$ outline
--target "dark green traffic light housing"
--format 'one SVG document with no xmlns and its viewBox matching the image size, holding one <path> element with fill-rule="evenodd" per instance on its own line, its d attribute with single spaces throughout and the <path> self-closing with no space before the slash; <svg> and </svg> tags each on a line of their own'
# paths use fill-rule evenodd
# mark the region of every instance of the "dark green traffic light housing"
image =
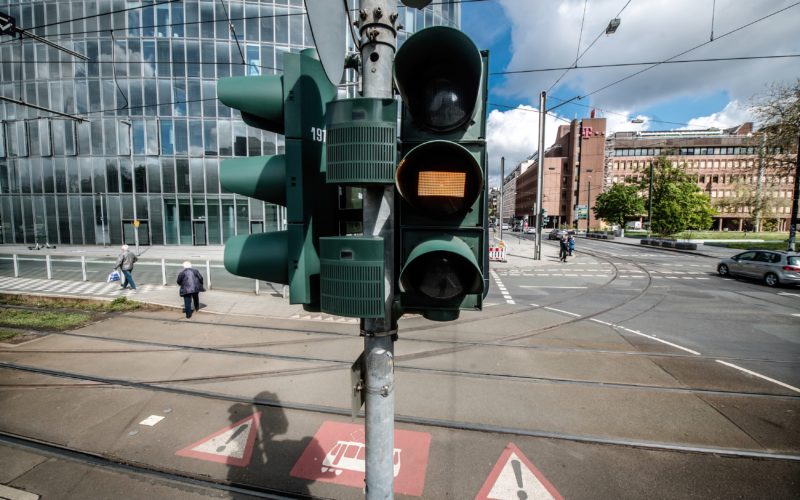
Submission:
<svg viewBox="0 0 800 500">
<path fill-rule="evenodd" d="M 285 154 L 281 155 L 226 159 L 220 166 L 220 182 L 228 191 L 286 207 L 287 230 L 236 236 L 226 242 L 224 263 L 227 270 L 236 275 L 289 285 L 290 304 L 303 304 L 308 310 L 319 310 L 320 282 L 319 237 L 337 234 L 337 186 L 325 184 L 324 130 L 326 104 L 336 97 L 336 89 L 328 80 L 314 50 L 283 54 L 284 75 L 249 76 L 220 79 L 217 86 L 218 97 L 223 103 L 241 112 L 243 119 L 248 125 L 285 135 Z"/>
<path fill-rule="evenodd" d="M 488 53 L 480 51 L 464 33 L 452 28 L 439 26 L 425 29 L 411 36 L 397 52 L 394 69 L 396 83 L 403 100 L 401 128 L 401 158 L 394 177 L 399 199 L 399 267 L 398 284 L 401 310 L 420 314 L 429 319 L 441 321 L 456 319 L 462 309 L 481 310 L 483 298 L 488 291 L 488 233 L 485 123 Z"/>
</svg>

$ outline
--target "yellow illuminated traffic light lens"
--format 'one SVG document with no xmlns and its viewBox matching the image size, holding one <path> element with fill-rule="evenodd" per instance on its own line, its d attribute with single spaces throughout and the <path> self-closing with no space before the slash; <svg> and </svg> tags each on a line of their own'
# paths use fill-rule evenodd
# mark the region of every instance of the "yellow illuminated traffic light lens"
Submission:
<svg viewBox="0 0 800 500">
<path fill-rule="evenodd" d="M 421 197 L 430 196 L 464 198 L 466 186 L 466 172 L 430 171 L 419 171 L 417 195 Z"/>
</svg>

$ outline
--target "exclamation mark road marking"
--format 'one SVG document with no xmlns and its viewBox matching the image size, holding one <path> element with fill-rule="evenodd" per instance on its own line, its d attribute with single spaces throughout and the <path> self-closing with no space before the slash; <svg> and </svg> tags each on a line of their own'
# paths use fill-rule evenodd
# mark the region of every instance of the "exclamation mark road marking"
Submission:
<svg viewBox="0 0 800 500">
<path fill-rule="evenodd" d="M 496 283 L 499 290 L 508 304 L 515 304 L 515 302 L 502 282 L 499 276 L 495 271 L 490 271 Z"/>
<path fill-rule="evenodd" d="M 522 488 L 524 487 L 522 477 L 521 463 L 517 460 L 512 460 L 511 463 L 516 479 L 518 488 L 520 488 L 517 494 L 519 500 L 527 500 L 528 496 Z"/>
<path fill-rule="evenodd" d="M 236 439 L 236 438 L 249 427 L 249 422 L 238 427 L 234 433 L 232 433 L 226 443 L 222 445 L 217 448 L 217 453 L 222 453 L 230 443 Z"/>
</svg>

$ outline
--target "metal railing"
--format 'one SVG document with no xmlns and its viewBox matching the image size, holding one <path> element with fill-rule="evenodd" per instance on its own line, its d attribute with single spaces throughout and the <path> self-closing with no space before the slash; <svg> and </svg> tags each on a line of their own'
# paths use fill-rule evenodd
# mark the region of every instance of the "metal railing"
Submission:
<svg viewBox="0 0 800 500">
<path fill-rule="evenodd" d="M 116 259 L 93 258 L 85 256 L 75 257 L 53 255 L 35 256 L 12 254 L 0 254 L 0 276 L 23 278 L 75 281 L 106 282 L 116 263 Z M 221 263 L 205 260 L 200 266 L 196 266 L 203 274 L 206 291 L 211 289 L 260 294 L 265 292 L 286 297 L 288 293 L 287 287 L 283 285 L 240 277 L 229 273 Z M 177 276 L 183 268 L 183 261 L 168 259 L 140 259 L 135 263 L 133 276 L 137 285 L 157 283 L 164 286 L 176 285 Z"/>
</svg>

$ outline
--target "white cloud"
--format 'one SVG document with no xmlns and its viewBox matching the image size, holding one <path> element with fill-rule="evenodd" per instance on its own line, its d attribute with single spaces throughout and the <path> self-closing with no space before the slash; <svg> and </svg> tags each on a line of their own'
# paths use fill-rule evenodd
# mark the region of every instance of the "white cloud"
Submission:
<svg viewBox="0 0 800 500">
<path fill-rule="evenodd" d="M 689 120 L 687 129 L 694 129 L 717 128 L 723 129 L 732 127 L 748 121 L 754 121 L 754 118 L 747 108 L 740 105 L 739 101 L 734 100 L 727 104 L 725 108 L 721 111 L 707 116 L 699 117 Z"/>
<path fill-rule="evenodd" d="M 800 5 L 758 22 L 753 22 L 771 13 L 790 6 L 795 0 L 697 2 L 693 0 L 637 0 L 630 3 L 620 16 L 621 24 L 615 35 L 602 35 L 577 64 L 588 65 L 666 60 L 694 47 L 700 47 L 676 58 L 680 60 L 687 59 L 777 55 L 797 53 L 796 28 Z M 677 98 L 701 98 L 725 92 L 733 101 L 746 102 L 772 82 L 794 81 L 797 74 L 797 59 L 756 59 L 736 61 L 664 64 L 602 90 L 606 86 L 648 66 L 571 70 L 550 94 L 567 99 L 579 93 L 600 109 L 634 109 L 663 104 Z M 580 47 L 577 47 L 585 0 L 572 0 L 532 2 L 528 0 L 499 0 L 511 25 L 512 55 L 506 71 L 571 66 L 578 52 L 587 48 L 625 4 L 620 0 L 594 0 L 587 5 Z M 539 91 L 549 88 L 563 71 L 509 75 L 496 92 L 503 96 L 517 98 L 524 102 L 535 102 Z M 710 43 L 712 24 L 712 8 L 714 4 L 714 41 Z"/>
<path fill-rule="evenodd" d="M 500 172 L 500 158 L 505 156 L 505 169 L 506 175 L 538 149 L 539 125 L 539 110 L 530 106 L 522 105 L 514 109 L 504 112 L 494 109 L 489 115 L 487 123 L 487 137 L 490 186 L 499 186 Z M 557 126 L 566 123 L 548 115 L 545 120 L 545 147 L 551 146 L 556 136 Z"/>
</svg>

